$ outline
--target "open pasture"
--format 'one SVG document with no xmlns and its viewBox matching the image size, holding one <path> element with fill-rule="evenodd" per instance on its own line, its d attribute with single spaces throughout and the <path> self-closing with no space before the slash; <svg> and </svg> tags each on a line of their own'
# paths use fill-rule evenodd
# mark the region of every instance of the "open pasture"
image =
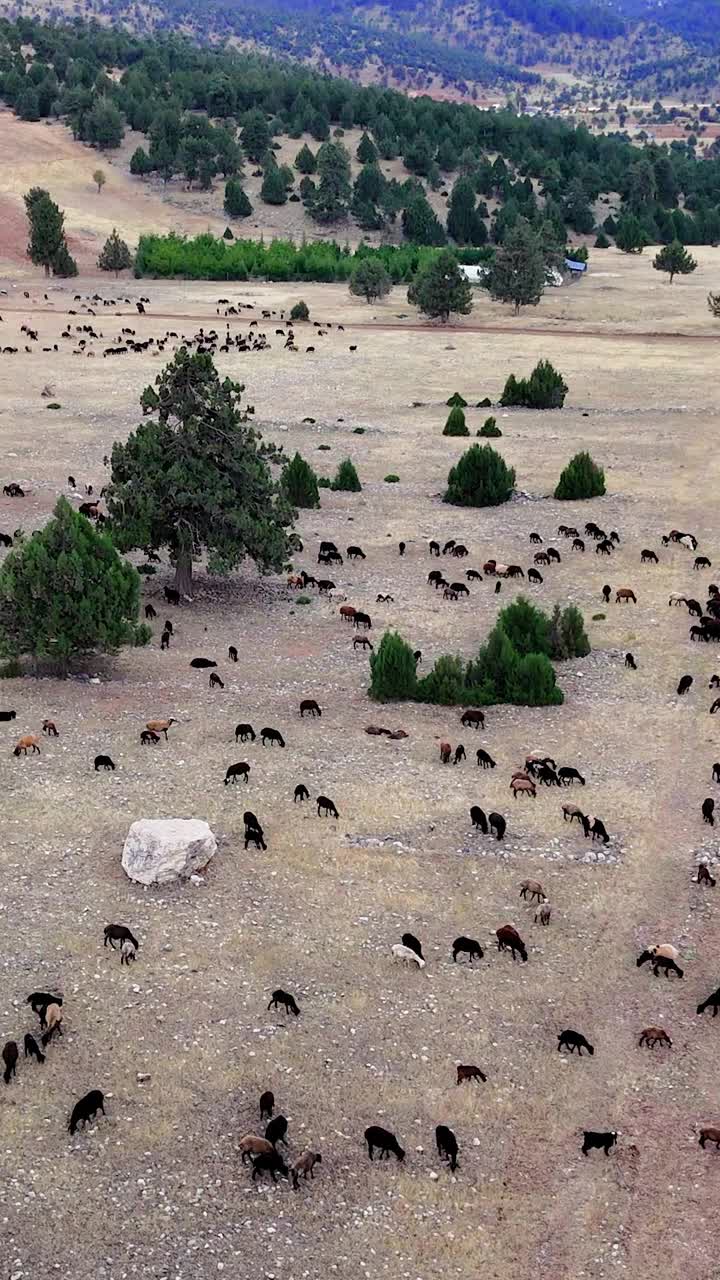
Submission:
<svg viewBox="0 0 720 1280">
<path fill-rule="evenodd" d="M 488 707 L 484 731 L 460 726 L 461 708 L 370 704 L 368 661 L 334 603 L 247 570 L 224 581 L 198 574 L 193 605 L 166 606 L 167 565 L 144 588 L 157 613 L 151 646 L 85 666 L 100 681 L 2 680 L 0 709 L 15 708 L 17 720 L 1 724 L 3 946 L 0 993 L 3 1042 L 37 1026 L 24 1001 L 33 989 L 64 992 L 64 1033 L 42 1066 L 25 1059 L 0 1098 L 0 1216 L 7 1275 L 71 1274 L 79 1280 L 230 1275 L 442 1278 L 708 1276 L 716 1265 L 717 1153 L 698 1147 L 699 1128 L 720 1122 L 716 1065 L 719 1025 L 694 1009 L 720 982 L 717 891 L 691 883 L 700 851 L 715 860 L 717 838 L 700 814 L 720 752 L 709 677 L 720 668 L 717 645 L 690 642 L 687 609 L 667 606 L 671 591 L 704 600 L 720 574 L 715 331 L 703 304 L 717 254 L 700 249 L 697 275 L 668 289 L 646 261 L 595 254 L 598 273 L 515 321 L 481 301 L 467 323 L 447 329 L 419 326 L 401 291 L 369 308 L 338 287 L 162 284 L 84 279 L 47 292 L 40 281 L 0 299 L 3 344 L 19 351 L 0 357 L 2 483 L 20 482 L 25 498 L 0 497 L 0 532 L 44 524 L 70 475 L 101 490 L 104 455 L 140 421 L 138 398 L 172 350 L 102 357 L 126 325 L 142 340 L 226 326 L 215 310 L 219 296 L 279 311 L 303 296 L 328 335 L 297 325 L 299 352 L 285 351 L 274 320 L 260 321 L 272 350 L 217 355 L 218 368 L 244 382 L 261 431 L 329 477 L 348 455 L 361 475 L 361 494 L 321 492 L 321 510 L 299 513 L 304 549 L 293 565 L 315 573 L 319 539 L 362 546 L 367 558 L 331 568 L 339 592 L 372 616 L 371 641 L 393 626 L 422 654 L 422 673 L 443 651 L 474 655 L 501 607 L 521 591 L 545 608 L 576 602 L 585 616 L 593 654 L 558 667 L 566 702 L 559 708 Z M 442 505 L 446 473 L 469 442 L 441 437 L 450 393 L 496 400 L 509 373 L 528 374 L 538 358 L 549 357 L 571 386 L 561 413 L 497 412 L 501 451 L 527 497 L 479 512 Z M 146 891 L 126 880 L 119 857 L 130 822 L 154 816 L 206 817 L 221 843 L 203 884 Z M 289 1125 L 290 1154 L 319 1150 L 324 1160 L 307 1186 L 253 1184 L 236 1151 L 241 1135 L 258 1130 L 258 1096 L 269 1087 Z M 452 577 L 489 559 L 531 566 L 534 530 L 562 553 L 538 587 L 486 578 L 455 603 L 431 588 L 428 540 L 460 539 L 470 550 Z M 512 799 L 509 777 L 535 749 L 581 771 L 587 784 Z M 608 496 L 586 504 L 548 499 L 564 463 L 583 447 L 605 468 Z M 572 551 L 556 527 L 594 520 L 621 538 L 611 558 Z M 644 947 L 663 941 L 680 948 L 685 978 L 656 976 L 634 962 Z M 65 1125 L 74 1101 L 93 1087 L 105 1092 L 107 1115 L 70 1138 Z M 375 1122 L 395 1132 L 407 1157 L 369 1164 L 362 1131 Z M 101 941 L 108 922 L 126 923 L 141 942 L 137 964 L 126 966 Z M 601 847 L 561 818 L 565 801 L 603 818 L 611 841 Z M 13 743 L 51 717 L 59 728 L 34 757 L 12 758 Z M 423 941 L 426 969 L 392 962 L 390 950 L 407 929 Z M 526 940 L 527 965 L 494 948 L 494 930 L 512 921 Z M 281 729 L 286 749 L 233 740 L 240 721 Z M 519 893 L 526 877 L 541 881 L 553 909 L 547 929 Z M 461 1147 L 454 1176 L 435 1154 L 434 1126 L 450 1125 Z M 471 829 L 472 804 L 507 817 L 503 843 Z M 672 527 L 692 531 L 712 568 L 695 573 L 693 551 L 660 540 Z M 68 322 L 102 330 L 90 358 L 59 337 Z M 580 1154 L 583 1129 L 620 1131 L 612 1153 Z M 261 818 L 268 850 L 243 849 L 244 809 Z M 156 747 L 139 744 L 146 720 L 172 716 L 179 721 Z M 452 963 L 451 943 L 461 933 L 481 942 L 482 961 Z M 584 1033 L 594 1056 L 556 1052 L 564 1028 Z M 266 1008 L 276 986 L 296 995 L 300 1018 Z M 217 659 L 224 690 L 188 664 L 196 655 Z M 467 761 L 441 766 L 439 741 L 465 744 Z M 639 1048 L 646 1027 L 665 1028 L 673 1047 Z M 478 1064 L 488 1081 L 456 1085 L 456 1064 Z M 124 300 L 89 317 L 73 295 Z M 228 764 L 249 762 L 249 783 L 224 786 Z M 407 730 L 402 741 L 365 735 L 369 723 Z M 332 797 L 340 818 L 317 817 L 316 795 Z M 303 698 L 316 698 L 323 716 L 299 718 Z M 481 745 L 498 763 L 493 771 L 475 767 Z M 158 647 L 165 617 L 175 626 L 169 650 Z M 638 603 L 614 604 L 615 589 L 628 586 Z M 99 753 L 112 756 L 115 772 L 92 770 Z M 490 410 L 467 410 L 473 435 Z M 293 804 L 296 784 L 307 785 L 311 802 Z M 40 335 L 27 356 L 22 323 Z M 659 564 L 640 564 L 643 547 L 657 551 Z M 682 698 L 675 689 L 686 672 L 695 682 Z M 247 333 L 248 314 L 228 322 Z"/>
</svg>

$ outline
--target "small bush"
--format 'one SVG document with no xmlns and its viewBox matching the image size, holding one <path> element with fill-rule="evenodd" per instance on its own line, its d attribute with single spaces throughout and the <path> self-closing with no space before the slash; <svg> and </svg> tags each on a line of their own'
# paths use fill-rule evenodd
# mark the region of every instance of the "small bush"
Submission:
<svg viewBox="0 0 720 1280">
<path fill-rule="evenodd" d="M 361 435 L 365 433 L 365 428 L 363 427 L 357 427 L 353 429 L 353 434 L 356 434 Z"/>
<path fill-rule="evenodd" d="M 510 499 L 515 482 L 515 469 L 508 468 L 500 455 L 489 445 L 481 446 L 474 444 L 462 456 L 456 465 L 450 471 L 448 477 L 448 487 L 444 497 L 445 502 L 457 505 L 477 507 L 498 505 Z"/>
<path fill-rule="evenodd" d="M 467 427 L 464 413 L 462 407 L 456 406 L 450 410 L 443 432 L 443 436 L 469 436 L 469 431 Z"/>
<path fill-rule="evenodd" d="M 60 403 L 56 402 L 51 402 L 46 405 L 46 409 L 53 410 L 60 410 L 62 407 Z"/>
<path fill-rule="evenodd" d="M 550 624 L 550 647 L 552 659 L 565 660 L 569 658 L 587 656 L 592 650 L 584 628 L 584 620 L 577 606 L 569 606 L 561 611 L 560 606 L 556 604 Z"/>
<path fill-rule="evenodd" d="M 326 444 L 321 444 L 319 445 L 318 446 L 318 451 L 331 451 L 331 446 L 330 446 Z"/>
<path fill-rule="evenodd" d="M 304 509 L 311 509 L 320 507 L 317 478 L 314 471 L 297 451 L 293 458 L 286 467 L 282 476 L 282 487 L 293 506 Z"/>
<path fill-rule="evenodd" d="M 597 236 L 593 247 L 601 249 L 606 249 L 610 247 L 610 241 L 603 231 L 600 231 Z"/>
<path fill-rule="evenodd" d="M 554 495 L 556 499 L 567 500 L 589 499 L 606 493 L 604 470 L 594 463 L 589 453 L 584 451 L 575 455 L 561 473 Z"/>
<path fill-rule="evenodd" d="M 350 459 L 345 459 L 338 467 L 335 478 L 332 483 L 332 489 L 336 491 L 353 492 L 360 492 L 362 487 L 355 467 Z"/>
<path fill-rule="evenodd" d="M 12 679 L 21 678 L 23 674 L 22 666 L 17 659 L 11 659 L 0 666 L 0 679 Z"/>
<path fill-rule="evenodd" d="M 384 482 L 393 484 L 395 483 L 399 483 L 399 476 L 393 473 L 384 476 Z"/>
<path fill-rule="evenodd" d="M 603 613 L 598 613 L 592 616 L 592 621 L 601 621 L 606 620 L 606 615 Z"/>
<path fill-rule="evenodd" d="M 307 605 L 311 604 L 311 598 L 303 595 L 296 598 L 295 603 L 298 605 Z"/>
<path fill-rule="evenodd" d="M 308 321 L 310 317 L 309 309 L 305 301 L 299 300 L 292 308 L 290 312 L 290 321 L 295 322 Z"/>
<path fill-rule="evenodd" d="M 378 648 L 370 657 L 371 684 L 369 690 L 369 696 L 378 701 L 406 700 L 415 697 L 417 682 L 416 667 L 412 649 L 397 632 L 387 631 L 383 636 Z"/>
<path fill-rule="evenodd" d="M 463 409 L 467 407 L 467 402 L 457 390 L 446 402 L 447 407 L 452 408 L 457 407 Z"/>
<path fill-rule="evenodd" d="M 479 408 L 492 408 L 492 402 L 489 397 L 486 397 L 479 401 L 478 400 L 476 407 Z"/>
<path fill-rule="evenodd" d="M 476 434 L 480 437 L 487 437 L 496 438 L 502 436 L 502 431 L 497 425 L 495 417 L 492 416 L 487 418 L 484 424 Z"/>
<path fill-rule="evenodd" d="M 459 656 L 443 655 L 437 659 L 431 671 L 418 683 L 417 700 L 437 705 L 457 705 L 468 700 L 465 682 L 463 662 Z"/>
<path fill-rule="evenodd" d="M 152 576 L 156 574 L 157 570 L 155 566 L 150 564 L 143 564 L 143 565 L 138 566 L 137 572 L 143 576 Z"/>
<path fill-rule="evenodd" d="M 326 477 L 320 477 L 317 482 L 318 488 L 329 489 L 333 487 L 330 479 Z"/>
<path fill-rule="evenodd" d="M 504 407 L 526 407 L 536 409 L 555 409 L 563 406 L 568 387 L 561 375 L 554 368 L 547 360 L 538 362 L 528 379 L 517 379 L 513 373 L 508 378 L 499 403 Z"/>
</svg>

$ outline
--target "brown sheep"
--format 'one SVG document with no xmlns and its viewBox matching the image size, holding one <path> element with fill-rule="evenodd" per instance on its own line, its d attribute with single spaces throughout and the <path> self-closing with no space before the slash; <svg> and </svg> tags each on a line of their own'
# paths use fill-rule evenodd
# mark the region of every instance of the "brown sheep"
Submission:
<svg viewBox="0 0 720 1280">
<path fill-rule="evenodd" d="M 440 756 L 441 762 L 445 764 L 449 763 L 452 750 L 451 744 L 444 742 L 440 742 Z"/>
<path fill-rule="evenodd" d="M 547 897 L 540 882 L 531 879 L 527 879 L 521 882 L 520 893 L 522 898 L 531 902 L 536 898 L 538 903 L 546 901 Z"/>
<path fill-rule="evenodd" d="M 479 1080 L 483 1082 L 487 1082 L 487 1077 L 476 1065 L 457 1065 L 457 1083 L 458 1087 L 464 1081 Z"/>
<path fill-rule="evenodd" d="M 715 1142 L 716 1149 L 720 1149 L 720 1129 L 713 1127 L 706 1127 L 700 1130 L 699 1145 L 704 1149 L 707 1142 Z"/>
<path fill-rule="evenodd" d="M 637 599 L 632 589 L 628 588 L 621 588 L 616 591 L 616 598 L 615 596 L 616 603 L 632 601 L 635 605 L 637 603 Z"/>
<path fill-rule="evenodd" d="M 49 1003 L 44 1012 L 44 1018 L 46 1029 L 41 1037 L 41 1041 L 44 1047 L 55 1034 L 62 1035 L 62 1027 L 63 1013 L 61 1007 L 55 1003 Z"/>
<path fill-rule="evenodd" d="M 301 1172 L 306 1181 L 309 1175 L 312 1179 L 314 1176 L 313 1170 L 316 1164 L 322 1163 L 322 1155 L 316 1152 L 306 1151 L 301 1156 L 296 1159 L 290 1167 L 290 1171 L 292 1179 L 293 1188 L 298 1189 L 299 1182 L 298 1181 Z"/>
<path fill-rule="evenodd" d="M 52 720 L 45 719 L 42 724 L 42 732 L 49 736 L 58 737 L 59 735 L 56 725 Z"/>
<path fill-rule="evenodd" d="M 536 791 L 535 784 L 529 779 L 517 776 L 511 780 L 510 787 L 515 799 L 520 794 L 527 794 L 532 798 L 536 798 Z"/>
<path fill-rule="evenodd" d="M 356 613 L 355 607 L 348 605 L 342 605 L 339 611 L 340 615 L 344 621 L 352 622 Z"/>
<path fill-rule="evenodd" d="M 540 905 L 534 916 L 534 923 L 539 923 L 543 926 L 549 925 L 551 917 L 551 905 L 546 901 L 541 905 Z"/>
<path fill-rule="evenodd" d="M 564 820 L 572 822 L 575 818 L 582 824 L 585 816 L 578 806 L 567 804 L 562 805 Z"/>
<path fill-rule="evenodd" d="M 645 1045 L 649 1048 L 654 1048 L 657 1043 L 671 1047 L 672 1043 L 671 1039 L 664 1029 L 655 1027 L 650 1027 L 642 1030 L 639 1040 L 639 1047 Z"/>
<path fill-rule="evenodd" d="M 26 735 L 17 741 L 13 753 L 17 758 L 22 754 L 27 755 L 28 752 L 40 754 L 40 749 L 37 738 L 32 735 Z"/>
<path fill-rule="evenodd" d="M 162 733 L 167 741 L 167 730 L 173 724 L 178 722 L 172 717 L 166 720 L 153 720 L 146 722 L 146 729 L 154 733 L 158 734 Z"/>
<path fill-rule="evenodd" d="M 266 1155 L 274 1153 L 274 1147 L 267 1139 L 253 1134 L 247 1134 L 240 1140 L 239 1149 L 243 1163 L 245 1164 L 248 1156 L 264 1154 Z"/>
</svg>

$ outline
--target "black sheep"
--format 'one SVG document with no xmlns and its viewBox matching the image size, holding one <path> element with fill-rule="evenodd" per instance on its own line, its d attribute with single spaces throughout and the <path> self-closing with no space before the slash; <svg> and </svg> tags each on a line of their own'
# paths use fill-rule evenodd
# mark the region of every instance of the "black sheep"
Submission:
<svg viewBox="0 0 720 1280">
<path fill-rule="evenodd" d="M 438 1125 L 435 1130 L 436 1144 L 439 1157 L 448 1161 L 452 1172 L 457 1168 L 458 1143 L 454 1132 L 448 1127 L 444 1125 Z"/>
<path fill-rule="evenodd" d="M 32 1056 L 35 1057 L 38 1063 L 44 1063 L 47 1055 L 43 1054 L 34 1036 L 27 1032 L 24 1037 L 24 1057 Z"/>
<path fill-rule="evenodd" d="M 281 989 L 276 989 L 272 994 L 271 999 L 268 1005 L 268 1010 L 273 1007 L 277 1009 L 279 1005 L 283 1005 L 286 1013 L 293 1013 L 297 1018 L 301 1013 L 293 996 Z"/>
<path fill-rule="evenodd" d="M 567 1048 L 571 1054 L 577 1050 L 579 1056 L 582 1056 L 582 1049 L 587 1049 L 590 1055 L 594 1056 L 594 1048 L 582 1034 L 572 1030 L 568 1029 L 562 1031 L 558 1036 L 558 1051 L 561 1052 Z"/>
<path fill-rule="evenodd" d="M 275 1147 L 280 1140 L 287 1148 L 288 1144 L 286 1138 L 288 1123 L 287 1119 L 283 1115 L 278 1115 L 271 1119 L 266 1127 L 264 1137 Z"/>
<path fill-rule="evenodd" d="M 373 1161 L 373 1151 L 377 1148 L 380 1153 L 379 1159 L 389 1158 L 391 1152 L 395 1155 L 398 1161 L 402 1162 L 405 1157 L 405 1151 L 399 1144 L 394 1134 L 380 1126 L 374 1125 L 365 1128 L 364 1137 L 367 1144 L 369 1159 Z"/>
<path fill-rule="evenodd" d="M 104 1104 L 104 1094 L 99 1090 L 91 1090 L 76 1103 L 73 1109 L 68 1125 L 69 1132 L 74 1135 L 79 1124 L 84 1125 L 100 1111 L 105 1115 Z"/>
<path fill-rule="evenodd" d="M 16 1073 L 16 1068 L 18 1057 L 18 1047 L 16 1041 L 8 1041 L 5 1045 L 2 1051 L 2 1058 L 5 1064 L 4 1076 L 3 1076 L 5 1084 L 9 1084 L 11 1079 Z"/>
</svg>

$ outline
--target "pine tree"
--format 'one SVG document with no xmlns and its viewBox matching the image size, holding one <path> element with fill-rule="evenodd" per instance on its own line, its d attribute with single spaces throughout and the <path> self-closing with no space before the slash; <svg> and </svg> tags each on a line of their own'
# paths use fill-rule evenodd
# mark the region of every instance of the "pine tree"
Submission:
<svg viewBox="0 0 720 1280">
<path fill-rule="evenodd" d="M 40 188 L 32 188 L 24 198 L 30 226 L 30 239 L 27 252 L 33 264 L 44 266 L 45 274 L 49 275 L 61 248 L 65 244 L 64 227 L 64 216 L 57 205 L 51 199 L 48 192 Z"/>
<path fill-rule="evenodd" d="M 287 203 L 287 189 L 284 176 L 273 158 L 266 166 L 260 192 L 261 198 L 267 204 L 278 206 Z"/>
<path fill-rule="evenodd" d="M 623 252 L 630 254 L 641 253 L 648 242 L 647 236 L 641 223 L 633 213 L 626 213 L 621 216 L 617 223 L 615 234 L 616 245 Z"/>
<path fill-rule="evenodd" d="M 408 301 L 418 306 L 422 313 L 433 319 L 438 318 L 446 323 L 451 313 L 468 314 L 472 309 L 472 290 L 468 281 L 461 271 L 454 255 L 449 250 L 444 250 L 422 268 L 417 273 L 408 289 Z"/>
<path fill-rule="evenodd" d="M 655 269 L 669 274 L 669 283 L 672 284 L 675 274 L 688 275 L 695 271 L 698 263 L 678 240 L 674 240 L 669 244 L 665 245 L 658 253 L 654 259 L 652 264 Z"/>
<path fill-rule="evenodd" d="M 440 655 L 428 675 L 418 682 L 415 697 L 417 701 L 446 706 L 475 703 L 473 698 L 468 696 L 463 663 L 460 657 L 453 655 Z"/>
<path fill-rule="evenodd" d="M 153 170 L 153 164 L 143 147 L 138 147 L 133 153 L 130 159 L 130 173 L 134 176 L 145 176 Z"/>
<path fill-rule="evenodd" d="M 469 431 L 466 424 L 465 415 L 461 407 L 455 406 L 451 410 L 446 421 L 443 431 L 443 436 L 469 436 Z"/>
<path fill-rule="evenodd" d="M 574 500 L 587 499 L 606 494 L 604 470 L 595 464 L 588 452 L 583 451 L 575 455 L 561 473 L 554 495 L 556 499 L 567 499 Z"/>
<path fill-rule="evenodd" d="M 490 416 L 485 421 L 483 425 L 477 433 L 479 437 L 489 437 L 494 438 L 502 436 L 502 431 L 497 425 L 495 416 Z"/>
<path fill-rule="evenodd" d="M 498 249 L 487 279 L 490 294 L 495 300 L 513 304 L 516 315 L 523 306 L 536 306 L 541 299 L 545 285 L 546 266 L 542 248 L 535 232 L 526 220 L 520 218 Z"/>
<path fill-rule="evenodd" d="M 241 181 L 236 177 L 231 177 L 225 185 L 224 200 L 224 210 L 228 217 L 235 218 L 243 218 L 249 216 L 252 212 L 252 206 L 248 197 L 242 186 Z"/>
<path fill-rule="evenodd" d="M 603 231 L 600 231 L 597 236 L 594 245 L 595 248 L 606 249 L 610 247 L 610 241 Z"/>
<path fill-rule="evenodd" d="M 296 452 L 293 458 L 286 466 L 282 476 L 282 487 L 289 501 L 295 508 L 312 509 L 320 507 L 319 493 L 316 475 L 308 463 Z"/>
<path fill-rule="evenodd" d="M 107 181 L 107 177 L 104 170 L 98 168 L 93 173 L 93 180 L 97 187 L 98 193 L 99 195 Z"/>
<path fill-rule="evenodd" d="M 65 674 L 69 660 L 78 653 L 111 652 L 122 645 L 146 641 L 147 629 L 137 625 L 141 581 L 134 567 L 120 558 L 108 534 L 98 530 L 87 518 L 74 510 L 64 497 L 59 499 L 49 523 L 9 553 L 0 569 L 0 650 L 5 657 L 18 658 L 28 654 L 36 660 L 51 660 Z"/>
<path fill-rule="evenodd" d="M 707 296 L 707 302 L 708 308 L 713 316 L 716 318 L 720 318 L 720 293 L 709 292 Z"/>
<path fill-rule="evenodd" d="M 124 137 L 124 127 L 123 118 L 118 108 L 113 101 L 101 96 L 97 96 L 90 111 L 85 119 L 84 124 L 87 139 L 92 145 L 102 149 L 113 149 L 119 147 Z"/>
<path fill-rule="evenodd" d="M 501 610 L 496 623 L 502 627 L 520 657 L 530 653 L 544 653 L 547 657 L 551 654 L 550 633 L 550 621 L 545 613 L 522 596 L 518 596 L 510 605 Z"/>
<path fill-rule="evenodd" d="M 487 242 L 487 231 L 484 223 L 477 211 L 477 198 L 475 185 L 470 177 L 462 176 L 456 180 L 452 190 L 448 208 L 447 229 L 449 236 L 460 245 L 480 246 Z"/>
<path fill-rule="evenodd" d="M 270 473 L 269 462 L 279 461 L 280 453 L 249 424 L 247 411 L 241 404 L 242 387 L 228 379 L 221 381 L 210 354 L 200 352 L 191 354 L 183 347 L 159 375 L 154 387 L 146 387 L 140 401 L 147 417 L 125 442 L 113 445 L 111 478 L 107 499 L 114 541 L 121 550 L 168 548 L 176 573 L 176 586 L 183 594 L 191 594 L 193 561 L 205 554 L 209 573 L 226 575 L 248 555 L 262 572 L 279 572 L 289 557 L 294 509 Z"/>
<path fill-rule="evenodd" d="M 540 706 L 561 705 L 564 700 L 562 692 L 557 685 L 555 673 L 549 658 L 543 653 L 529 653 L 520 658 L 515 676 L 513 695 L 511 700 L 515 705 L 528 706 Z"/>
<path fill-rule="evenodd" d="M 576 177 L 569 185 L 563 203 L 563 214 L 564 220 L 577 234 L 589 234 L 594 230 L 595 221 L 582 180 Z"/>
<path fill-rule="evenodd" d="M 390 291 L 392 287 L 392 279 L 380 259 L 367 257 L 360 260 L 353 270 L 350 280 L 349 288 L 351 295 L 363 297 L 370 303 L 385 297 Z"/>
<path fill-rule="evenodd" d="M 403 232 L 407 240 L 415 244 L 437 246 L 445 245 L 447 237 L 441 224 L 422 191 L 415 191 L 403 210 L 402 218 Z"/>
<path fill-rule="evenodd" d="M 133 257 L 126 242 L 120 238 L 117 229 L 113 228 L 113 232 L 107 239 L 98 259 L 98 267 L 104 271 L 113 271 L 117 278 L 118 272 L 133 267 Z"/>
<path fill-rule="evenodd" d="M 381 702 L 406 700 L 414 698 L 417 684 L 416 666 L 412 649 L 397 632 L 386 631 L 377 650 L 370 655 L 371 684 L 368 692 L 370 697 Z"/>
<path fill-rule="evenodd" d="M 76 262 L 70 253 L 64 237 L 62 242 L 55 254 L 52 261 L 52 271 L 54 275 L 60 278 L 70 278 L 78 275 L 78 267 Z"/>
<path fill-rule="evenodd" d="M 332 483 L 332 489 L 336 491 L 355 492 L 360 492 L 362 487 L 355 467 L 350 459 L 345 459 L 338 467 L 335 478 Z"/>
<path fill-rule="evenodd" d="M 467 400 L 457 391 L 450 396 L 446 402 L 446 406 L 450 408 L 458 407 L 462 409 L 466 408 L 468 404 Z"/>
<path fill-rule="evenodd" d="M 499 402 L 502 407 L 525 407 L 535 409 L 556 409 L 562 407 L 568 388 L 561 374 L 546 360 L 542 360 L 536 365 L 528 379 L 517 379 L 513 373 L 508 378 Z"/>
<path fill-rule="evenodd" d="M 323 224 L 329 224 L 339 221 L 347 216 L 351 197 L 350 176 L 351 172 L 348 151 L 340 144 L 327 141 L 319 149 L 317 156 L 318 185 L 308 205 L 308 211 L 315 220 Z"/>
<path fill-rule="evenodd" d="M 508 468 L 500 455 L 490 446 L 480 446 L 474 443 L 462 456 L 458 462 L 450 471 L 448 477 L 448 487 L 444 497 L 445 502 L 457 505 L 477 507 L 498 505 L 510 499 L 515 483 L 515 469 Z"/>
<path fill-rule="evenodd" d="M 271 144 L 271 133 L 264 113 L 258 109 L 252 109 L 245 116 L 241 135 L 241 142 L 245 153 L 251 161 L 258 163 L 262 161 Z"/>
<path fill-rule="evenodd" d="M 307 144 L 304 144 L 298 152 L 295 159 L 295 167 L 302 175 L 309 175 L 316 172 L 317 165 L 315 156 Z"/>
<path fill-rule="evenodd" d="M 300 300 L 291 307 L 289 318 L 291 322 L 304 322 L 309 321 L 310 317 L 309 309 L 307 305 L 303 300 Z"/>
<path fill-rule="evenodd" d="M 585 631 L 583 617 L 579 609 L 575 605 L 567 606 L 561 613 L 557 605 L 554 612 L 552 622 L 551 647 L 551 657 L 556 660 L 587 656 L 592 650 Z"/>
<path fill-rule="evenodd" d="M 361 165 L 375 164 L 378 159 L 378 152 L 377 148 L 367 133 L 363 132 L 356 151 L 356 158 Z"/>
</svg>

